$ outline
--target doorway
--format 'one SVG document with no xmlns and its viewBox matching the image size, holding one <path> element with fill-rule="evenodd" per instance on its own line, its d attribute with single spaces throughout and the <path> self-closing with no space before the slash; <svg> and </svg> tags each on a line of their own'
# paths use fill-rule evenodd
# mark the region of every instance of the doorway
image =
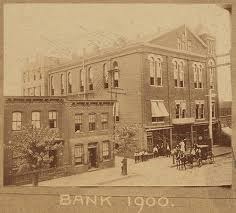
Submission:
<svg viewBox="0 0 236 213">
<path fill-rule="evenodd" d="M 97 148 L 96 146 L 92 146 L 90 147 L 89 145 L 88 150 L 88 156 L 89 168 L 97 168 Z"/>
</svg>

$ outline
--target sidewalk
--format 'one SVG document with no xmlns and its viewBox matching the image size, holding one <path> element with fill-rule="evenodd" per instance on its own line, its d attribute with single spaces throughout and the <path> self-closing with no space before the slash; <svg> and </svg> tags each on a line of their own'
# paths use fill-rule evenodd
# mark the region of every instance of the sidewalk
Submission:
<svg viewBox="0 0 236 213">
<path fill-rule="evenodd" d="M 213 153 L 215 157 L 223 156 L 224 155 L 231 154 L 232 152 L 232 148 L 230 147 L 221 146 L 217 145 L 214 145 L 213 148 Z"/>
</svg>

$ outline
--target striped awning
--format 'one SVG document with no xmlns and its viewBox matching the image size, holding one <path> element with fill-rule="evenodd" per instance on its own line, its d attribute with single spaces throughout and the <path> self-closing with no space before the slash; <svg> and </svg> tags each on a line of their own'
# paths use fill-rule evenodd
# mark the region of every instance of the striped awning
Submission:
<svg viewBox="0 0 236 213">
<path fill-rule="evenodd" d="M 151 105 L 152 117 L 168 117 L 169 115 L 169 113 L 167 111 L 163 101 L 151 101 Z"/>
</svg>

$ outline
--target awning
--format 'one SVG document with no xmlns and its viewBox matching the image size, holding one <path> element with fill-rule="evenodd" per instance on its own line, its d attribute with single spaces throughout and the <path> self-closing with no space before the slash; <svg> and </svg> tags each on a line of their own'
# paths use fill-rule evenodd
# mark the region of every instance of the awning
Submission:
<svg viewBox="0 0 236 213">
<path fill-rule="evenodd" d="M 232 129 L 228 127 L 223 127 L 222 130 L 222 132 L 226 135 L 230 136 L 231 138 L 232 134 Z"/>
<path fill-rule="evenodd" d="M 152 117 L 168 117 L 169 115 L 169 114 L 166 109 L 163 101 L 151 101 L 151 107 L 152 113 Z"/>
</svg>

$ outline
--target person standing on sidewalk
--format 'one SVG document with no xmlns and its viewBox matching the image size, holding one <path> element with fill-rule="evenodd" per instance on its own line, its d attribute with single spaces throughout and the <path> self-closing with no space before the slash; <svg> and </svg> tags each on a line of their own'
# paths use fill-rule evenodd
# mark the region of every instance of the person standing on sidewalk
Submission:
<svg viewBox="0 0 236 213">
<path fill-rule="evenodd" d="M 180 141 L 182 142 L 179 143 L 180 147 L 180 151 L 184 153 L 185 151 L 185 142 L 183 141 L 187 139 L 184 139 Z"/>
<path fill-rule="evenodd" d="M 154 158 L 156 158 L 158 154 L 158 150 L 156 145 L 153 149 Z"/>
</svg>

